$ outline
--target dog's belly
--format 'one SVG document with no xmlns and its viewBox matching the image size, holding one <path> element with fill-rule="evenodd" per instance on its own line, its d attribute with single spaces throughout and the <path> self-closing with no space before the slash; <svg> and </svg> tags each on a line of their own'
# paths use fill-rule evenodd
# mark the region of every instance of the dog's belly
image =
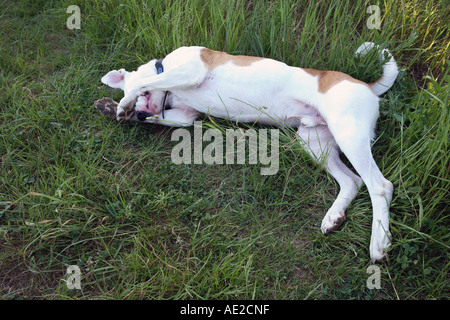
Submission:
<svg viewBox="0 0 450 320">
<path fill-rule="evenodd" d="M 279 62 L 269 61 L 270 64 L 275 64 L 277 68 L 272 72 L 279 73 L 268 78 L 267 73 L 258 70 L 266 70 L 273 65 L 255 70 L 249 69 L 244 72 L 240 69 L 214 72 L 209 74 L 201 84 L 195 88 L 178 91 L 174 91 L 174 106 L 179 105 L 191 107 L 202 113 L 208 114 L 215 117 L 243 122 L 260 122 L 265 124 L 297 126 L 301 123 L 311 126 L 326 124 L 323 118 L 317 110 L 314 103 L 317 98 L 310 93 L 315 91 L 311 84 L 296 80 L 297 78 L 302 79 L 302 77 L 296 77 L 300 69 L 289 67 Z"/>
</svg>

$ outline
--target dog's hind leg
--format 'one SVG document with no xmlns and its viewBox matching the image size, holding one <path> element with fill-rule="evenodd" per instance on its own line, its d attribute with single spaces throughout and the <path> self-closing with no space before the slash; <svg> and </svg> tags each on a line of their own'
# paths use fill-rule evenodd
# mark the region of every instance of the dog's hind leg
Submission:
<svg viewBox="0 0 450 320">
<path fill-rule="evenodd" d="M 368 189 L 372 203 L 373 211 L 372 233 L 370 244 L 370 254 L 373 261 L 379 260 L 383 258 L 386 250 L 390 245 L 389 218 L 389 208 L 393 193 L 393 184 L 384 177 L 373 158 L 371 150 L 371 140 L 378 115 L 378 101 L 374 95 L 368 92 L 365 96 L 361 95 L 346 99 L 337 99 L 337 96 L 343 96 L 343 90 L 335 90 L 336 97 L 330 96 L 330 101 L 335 102 L 329 109 L 336 114 L 327 121 L 328 127 L 340 149 L 344 153 L 364 182 Z"/>
<path fill-rule="evenodd" d="M 337 181 L 340 187 L 339 193 L 335 201 L 326 214 L 322 222 L 321 231 L 324 233 L 334 230 L 345 220 L 345 210 L 357 194 L 358 190 L 362 185 L 362 179 L 351 171 L 341 160 L 339 156 L 339 149 L 332 135 L 327 126 L 321 125 L 314 127 L 309 127 L 303 124 L 298 128 L 298 133 L 300 137 L 300 143 L 303 147 L 312 157 L 314 161 L 325 168 Z"/>
</svg>

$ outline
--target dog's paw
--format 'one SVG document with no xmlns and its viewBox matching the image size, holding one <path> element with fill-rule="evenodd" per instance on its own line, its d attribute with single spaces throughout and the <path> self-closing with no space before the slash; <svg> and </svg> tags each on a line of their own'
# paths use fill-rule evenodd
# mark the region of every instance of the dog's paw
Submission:
<svg viewBox="0 0 450 320">
<path fill-rule="evenodd" d="M 387 249 L 391 246 L 391 241 L 392 237 L 391 234 L 387 228 L 382 226 L 381 223 L 377 226 L 375 226 L 372 230 L 371 240 L 369 248 L 371 258 L 374 263 L 384 258 L 386 254 Z"/>
<path fill-rule="evenodd" d="M 125 110 L 119 106 L 117 106 L 117 108 L 116 119 L 119 121 L 137 121 L 137 119 L 135 109 L 127 110 Z"/>
<path fill-rule="evenodd" d="M 119 103 L 118 106 L 118 108 L 122 108 L 124 110 L 131 110 L 133 109 L 136 102 L 140 95 L 144 93 L 142 92 L 141 94 L 141 92 L 137 90 L 133 90 L 122 98 Z"/>
<path fill-rule="evenodd" d="M 118 103 L 110 98 L 106 97 L 103 98 L 98 100 L 94 102 L 94 104 L 97 108 L 103 115 L 113 119 L 116 119 L 117 109 Z"/>
<path fill-rule="evenodd" d="M 341 211 L 335 210 L 330 209 L 325 216 L 322 222 L 321 229 L 322 233 L 325 234 L 329 232 L 333 231 L 339 227 L 345 220 L 345 213 L 342 209 Z"/>
</svg>

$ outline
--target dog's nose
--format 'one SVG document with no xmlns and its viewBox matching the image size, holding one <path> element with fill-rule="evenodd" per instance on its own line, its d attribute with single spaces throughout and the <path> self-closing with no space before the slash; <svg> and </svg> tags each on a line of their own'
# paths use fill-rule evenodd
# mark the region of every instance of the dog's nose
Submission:
<svg viewBox="0 0 450 320">
<path fill-rule="evenodd" d="M 143 111 L 138 111 L 137 110 L 136 115 L 139 121 L 145 121 L 147 117 L 149 117 L 154 116 L 152 115 L 154 114 Z"/>
</svg>

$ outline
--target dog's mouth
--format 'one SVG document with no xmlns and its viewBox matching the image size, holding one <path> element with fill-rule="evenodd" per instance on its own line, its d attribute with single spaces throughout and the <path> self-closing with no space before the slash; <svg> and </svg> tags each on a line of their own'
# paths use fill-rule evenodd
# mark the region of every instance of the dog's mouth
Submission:
<svg viewBox="0 0 450 320">
<path fill-rule="evenodd" d="M 153 117 L 156 112 L 157 107 L 152 101 L 150 92 L 145 92 L 143 95 L 139 96 L 135 103 L 134 107 L 136 112 L 136 116 L 139 121 L 144 121 L 149 117 Z"/>
</svg>

